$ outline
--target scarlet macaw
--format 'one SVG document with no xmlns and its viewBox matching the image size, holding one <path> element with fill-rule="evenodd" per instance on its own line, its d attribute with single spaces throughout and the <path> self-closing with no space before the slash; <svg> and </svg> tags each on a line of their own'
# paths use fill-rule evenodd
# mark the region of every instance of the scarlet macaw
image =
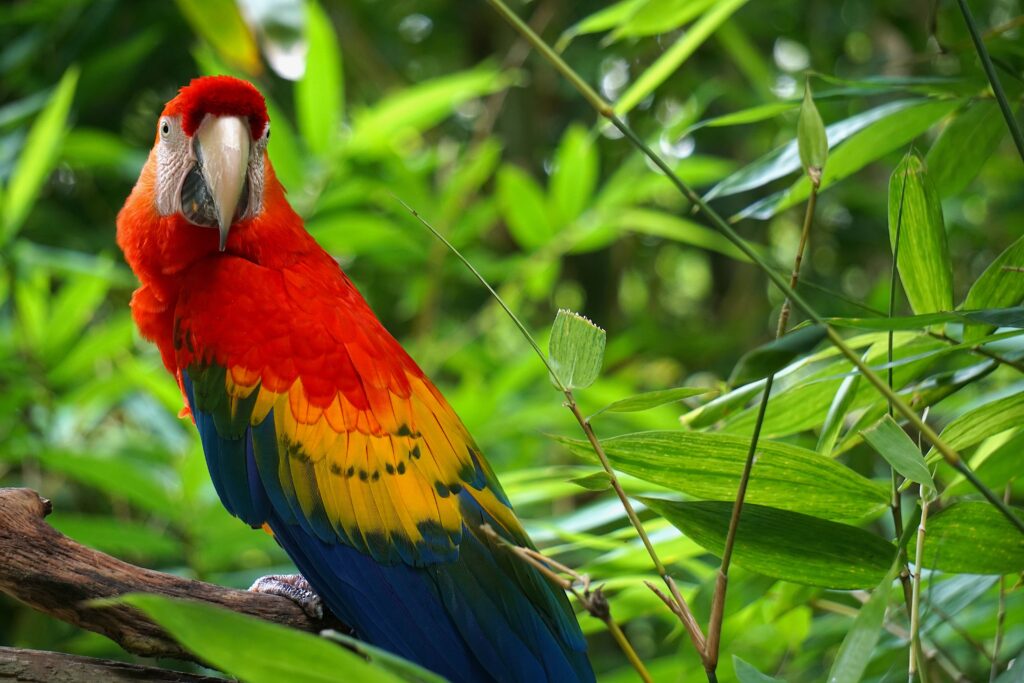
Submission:
<svg viewBox="0 0 1024 683">
<path fill-rule="evenodd" d="M 487 523 L 513 545 L 532 545 L 494 474 L 459 418 L 420 368 L 384 328 L 335 260 L 315 242 L 287 201 L 266 151 L 271 128 L 263 98 L 251 84 L 225 75 L 195 79 L 167 104 L 157 124 L 155 145 L 117 221 L 117 241 L 141 283 L 130 304 L 141 334 L 157 344 L 165 365 L 178 382 L 199 433 L 214 486 L 227 510 L 254 528 L 267 526 L 323 602 L 363 640 L 405 657 L 456 681 L 594 681 L 581 632 L 566 596 L 480 530 Z"/>
</svg>

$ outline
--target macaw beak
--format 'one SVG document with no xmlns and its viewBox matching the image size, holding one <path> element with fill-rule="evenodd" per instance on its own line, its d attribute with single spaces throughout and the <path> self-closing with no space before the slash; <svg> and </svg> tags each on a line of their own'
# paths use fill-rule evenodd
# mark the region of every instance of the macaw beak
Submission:
<svg viewBox="0 0 1024 683">
<path fill-rule="evenodd" d="M 216 211 L 219 231 L 219 250 L 224 251 L 232 223 L 239 204 L 247 175 L 250 147 L 250 131 L 248 123 L 241 118 L 230 116 L 207 116 L 196 133 L 201 161 L 202 174 L 212 197 Z"/>
</svg>

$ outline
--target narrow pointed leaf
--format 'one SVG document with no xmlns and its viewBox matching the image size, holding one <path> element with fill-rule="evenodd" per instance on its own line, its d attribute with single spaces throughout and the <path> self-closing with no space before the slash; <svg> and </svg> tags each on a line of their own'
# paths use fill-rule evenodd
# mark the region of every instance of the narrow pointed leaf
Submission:
<svg viewBox="0 0 1024 683">
<path fill-rule="evenodd" d="M 920 450 L 917 446 L 891 416 L 887 415 L 869 429 L 861 432 L 864 439 L 900 474 L 910 480 L 929 487 L 934 490 L 935 485 Z"/>
<path fill-rule="evenodd" d="M 603 361 L 606 338 L 605 331 L 583 316 L 566 310 L 559 310 L 553 323 L 549 347 L 549 355 L 556 374 L 565 388 L 585 388 L 591 385 L 599 376 Z"/>
<path fill-rule="evenodd" d="M 863 588 L 875 585 L 892 564 L 896 551 L 895 546 L 881 538 L 859 528 L 792 512 L 748 503 L 744 507 L 734 546 L 733 561 L 743 568 L 786 581 L 837 589 Z M 720 556 L 724 548 L 733 503 L 726 501 L 681 502 L 640 496 L 641 501 L 711 553 Z"/>
<path fill-rule="evenodd" d="M 1013 269 L 1024 268 L 1024 237 L 1020 237 L 996 258 L 972 285 L 961 307 L 969 309 L 995 308 L 1019 304 L 1024 298 L 1024 273 Z M 984 336 L 994 329 L 994 325 L 968 325 L 964 331 L 964 340 L 976 340 Z"/>
<path fill-rule="evenodd" d="M 898 267 L 901 281 L 914 312 L 918 314 L 952 310 L 952 270 L 941 204 L 924 167 L 924 161 L 915 153 L 907 155 L 892 174 L 889 185 L 889 228 L 890 242 L 895 253 L 897 232 L 899 226 Z"/>
<path fill-rule="evenodd" d="M 555 235 L 556 227 L 551 218 L 546 200 L 541 188 L 531 176 L 517 166 L 506 164 L 500 168 L 497 174 L 496 192 L 498 204 L 510 233 L 518 245 L 528 251 L 536 250 L 550 241 Z"/>
<path fill-rule="evenodd" d="M 825 338 L 825 329 L 816 325 L 810 325 L 794 331 L 759 347 L 745 354 L 740 358 L 729 379 L 729 384 L 733 386 L 741 385 L 767 376 L 792 362 L 796 358 L 809 352 Z"/>
<path fill-rule="evenodd" d="M 861 373 L 850 375 L 844 379 L 834 397 L 822 427 L 817 444 L 816 449 L 819 453 L 826 456 L 831 454 L 850 408 L 856 398 L 860 383 Z M 867 361 L 867 353 L 861 359 Z"/>
<path fill-rule="evenodd" d="M 823 122 L 812 97 L 809 81 L 805 86 L 804 96 L 799 115 L 797 129 L 797 135 L 799 155 L 805 172 L 813 179 L 819 179 L 826 163 L 828 152 L 828 142 Z"/>
<path fill-rule="evenodd" d="M 568 128 L 555 155 L 555 166 L 551 176 L 550 188 L 552 207 L 564 224 L 576 219 L 590 203 L 597 182 L 599 163 L 595 142 L 588 131 L 577 123 Z"/>
<path fill-rule="evenodd" d="M 734 671 L 739 683 L 785 683 L 781 680 L 767 675 L 761 672 L 752 665 L 735 655 L 732 656 Z"/>
<path fill-rule="evenodd" d="M 876 587 L 868 601 L 862 606 L 842 643 L 828 675 L 828 683 L 859 683 L 871 660 L 872 654 L 879 640 L 890 595 L 891 585 L 896 573 L 896 567 L 893 567 Z"/>
<path fill-rule="evenodd" d="M 321 6 L 314 0 L 306 0 L 306 32 L 308 47 L 304 76 L 295 85 L 296 120 L 309 150 L 321 157 L 328 155 L 338 142 L 344 105 L 344 84 L 342 76 L 342 58 L 334 28 Z"/>
<path fill-rule="evenodd" d="M 646 410 L 669 403 L 679 401 L 686 398 L 711 393 L 710 389 L 698 387 L 681 387 L 677 388 L 647 392 L 616 401 L 603 407 L 594 413 L 591 417 L 595 417 L 604 412 L 637 412 Z"/>
<path fill-rule="evenodd" d="M 698 498 L 726 501 L 734 499 L 749 445 L 749 438 L 725 434 L 681 431 L 658 431 L 632 434 L 602 439 L 602 445 L 614 468 L 636 477 Z M 803 448 L 775 441 L 763 441 L 759 444 L 755 472 L 750 481 L 746 501 L 835 520 L 853 520 L 875 515 L 884 510 L 888 502 L 888 493 L 884 487 L 868 480 L 840 463 Z M 564 438 L 555 439 L 583 460 L 597 461 L 588 441 Z"/>
<path fill-rule="evenodd" d="M 952 420 L 940 433 L 941 439 L 953 449 L 960 450 L 976 445 L 986 438 L 1011 428 L 1024 424 L 1024 391 L 983 404 Z M 929 463 L 939 456 L 933 447 L 926 455 Z"/>
<path fill-rule="evenodd" d="M 926 157 L 927 168 L 938 195 L 943 199 L 962 192 L 978 174 L 985 163 L 997 148 L 1006 131 L 999 108 L 994 101 L 980 100 L 958 114 L 943 131 L 930 149 Z"/>
<path fill-rule="evenodd" d="M 233 0 L 176 0 L 181 12 L 197 34 L 206 40 L 226 62 L 251 76 L 260 74 L 263 70 L 258 47 L 252 32 L 241 14 L 238 3 Z"/>
</svg>

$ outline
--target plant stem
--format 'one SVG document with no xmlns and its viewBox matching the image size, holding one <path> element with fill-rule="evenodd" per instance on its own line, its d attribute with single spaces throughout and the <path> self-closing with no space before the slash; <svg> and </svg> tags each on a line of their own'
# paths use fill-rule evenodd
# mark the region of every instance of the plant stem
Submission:
<svg viewBox="0 0 1024 683">
<path fill-rule="evenodd" d="M 646 683 L 653 683 L 653 679 L 648 671 L 621 629 L 621 628 L 613 619 L 609 618 L 605 623 L 614 638 L 642 680 Z"/>
<path fill-rule="evenodd" d="M 768 375 L 762 392 L 755 424 L 731 515 L 720 566 L 716 580 L 709 623 L 705 666 L 714 669 L 718 666 L 721 632 L 731 559 L 746 493 L 767 408 L 775 376 L 773 372 Z M 817 200 L 818 184 L 812 179 L 811 193 L 807 203 L 801 234 L 790 277 L 790 287 L 794 289 L 798 285 L 804 252 L 808 241 Z M 781 308 L 776 331 L 776 340 L 785 334 L 790 314 L 790 299 L 786 298 Z"/>
<path fill-rule="evenodd" d="M 915 567 L 913 582 L 910 633 L 910 656 L 908 672 L 908 682 L 913 683 L 917 668 L 921 666 L 922 682 L 924 678 L 923 659 L 921 655 L 921 647 L 919 629 L 919 608 L 921 575 L 923 556 L 923 550 L 929 503 L 923 487 L 921 493 L 921 517 L 918 528 L 918 533 L 916 542 Z"/>
<path fill-rule="evenodd" d="M 966 0 L 958 0 L 958 4 L 973 42 L 998 103 L 1022 161 L 1024 161 L 1024 137 L 1013 113 L 995 68 Z"/>
<path fill-rule="evenodd" d="M 999 590 L 995 637 L 993 647 L 989 681 L 992 683 L 996 680 L 999 670 L 998 660 L 1003 638 L 1003 630 L 1005 619 L 1005 599 L 1006 595 L 1005 586 L 1005 576 L 1001 576 L 999 580 Z M 1004 500 L 1008 503 L 1010 499 L 1012 488 L 1011 484 L 1007 483 L 1004 490 Z"/>
<path fill-rule="evenodd" d="M 882 381 L 810 304 L 794 291 L 769 262 L 752 248 L 737 232 L 673 171 L 671 167 L 642 140 L 627 124 L 614 114 L 614 110 L 556 53 L 506 6 L 502 0 L 486 0 L 518 31 L 577 89 L 599 114 L 605 117 L 640 151 L 661 170 L 674 186 L 729 240 L 765 272 L 769 279 L 813 321 L 823 327 L 830 341 L 868 380 L 886 398 L 892 402 L 896 410 L 924 436 L 951 466 L 959 471 L 1024 535 L 1024 522 L 973 474 L 956 451 L 947 444 L 917 415 L 913 409 Z"/>
</svg>

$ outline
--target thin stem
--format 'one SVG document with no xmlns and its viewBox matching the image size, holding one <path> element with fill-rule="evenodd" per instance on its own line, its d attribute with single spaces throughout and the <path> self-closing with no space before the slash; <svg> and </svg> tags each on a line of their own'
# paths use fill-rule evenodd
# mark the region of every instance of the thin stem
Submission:
<svg viewBox="0 0 1024 683">
<path fill-rule="evenodd" d="M 653 683 L 653 679 L 634 649 L 619 626 L 610 616 L 605 622 L 610 632 L 623 652 L 642 680 L 646 683 Z"/>
<path fill-rule="evenodd" d="M 1006 595 L 1005 584 L 1005 576 L 1001 576 L 999 580 L 999 591 L 996 624 L 996 630 L 992 654 L 992 659 L 990 671 L 990 683 L 995 681 L 999 672 L 998 660 L 1003 638 L 1003 630 L 1005 619 L 1005 599 Z M 1007 483 L 1004 490 L 1004 501 L 1009 502 L 1012 489 L 1011 484 Z"/>
<path fill-rule="evenodd" d="M 968 348 L 969 352 L 995 361 L 1000 364 L 1005 365 L 1018 371 L 1024 373 L 1024 361 L 1007 358 L 985 348 L 980 344 Z M 956 340 L 941 332 L 931 330 L 927 333 L 934 338 L 955 345 L 961 343 Z"/>
<path fill-rule="evenodd" d="M 919 612 L 920 588 L 924 541 L 925 537 L 929 503 L 923 488 L 921 494 L 921 517 L 918 528 L 915 558 L 915 569 L 913 579 L 913 586 L 910 631 L 910 656 L 908 674 L 908 681 L 912 683 L 918 668 L 922 663 L 919 627 Z M 924 673 L 922 666 L 920 673 Z"/>
<path fill-rule="evenodd" d="M 966 0 L 958 0 L 960 9 L 984 69 L 1022 161 L 1024 161 L 1024 137 L 1015 117 L 992 61 Z"/>
<path fill-rule="evenodd" d="M 882 381 L 813 307 L 790 287 L 786 281 L 765 258 L 758 253 L 716 212 L 674 172 L 672 168 L 639 137 L 560 57 L 507 8 L 502 0 L 486 0 L 538 49 L 553 66 L 569 80 L 600 115 L 604 116 L 640 151 L 661 170 L 682 195 L 695 205 L 716 228 L 753 262 L 761 268 L 774 285 L 813 321 L 823 327 L 829 340 L 868 380 L 884 397 L 893 402 L 894 408 L 932 444 L 948 464 L 965 474 L 966 478 L 1020 531 L 1024 534 L 1024 522 L 977 478 L 962 461 L 958 453 L 941 439 L 915 412 L 912 408 Z"/>
</svg>

